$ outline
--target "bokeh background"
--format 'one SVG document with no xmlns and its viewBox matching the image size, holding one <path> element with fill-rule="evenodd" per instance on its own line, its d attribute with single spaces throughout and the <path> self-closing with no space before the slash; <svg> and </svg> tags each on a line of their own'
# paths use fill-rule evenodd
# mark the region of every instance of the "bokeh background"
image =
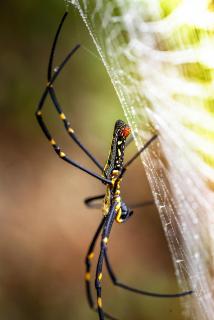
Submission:
<svg viewBox="0 0 214 320">
<path fill-rule="evenodd" d="M 36 121 L 34 114 L 38 101 L 46 82 L 47 62 L 54 34 L 65 8 L 63 1 L 53 0 L 21 1 L 14 0 L 2 3 L 0 14 L 2 39 L 1 48 L 0 108 L 1 112 L 0 203 L 0 317 L 5 320 L 42 319 L 46 320 L 97 319 L 96 315 L 89 310 L 85 296 L 84 280 L 84 263 L 85 253 L 94 232 L 101 218 L 101 211 L 86 209 L 82 200 L 86 197 L 104 192 L 104 186 L 91 177 L 84 174 L 58 159 L 43 135 Z M 82 47 L 69 63 L 57 81 L 56 88 L 58 96 L 66 114 L 81 139 L 104 165 L 107 156 L 114 123 L 119 118 L 125 119 L 114 90 L 85 27 L 77 12 L 71 9 L 58 45 L 56 64 L 62 60 L 70 48 L 80 42 Z M 124 282 L 142 289 L 160 292 L 178 292 L 170 256 L 155 206 L 135 210 L 135 214 L 127 224 L 114 226 L 109 247 L 109 253 L 117 275 Z M 103 293 L 104 308 L 122 320 L 128 319 L 145 320 L 168 319 L 179 320 L 184 319 L 181 312 L 179 301 L 174 299 L 153 299 L 126 292 L 112 285 L 108 276 L 104 270 Z M 130 204 L 153 198 L 140 159 L 130 169 L 123 181 L 123 198 Z M 95 169 L 91 163 L 69 139 L 64 132 L 62 125 L 51 103 L 47 101 L 45 109 L 45 117 L 56 139 L 73 158 L 91 169 Z M 137 150 L 133 144 L 127 151 L 127 158 Z"/>
</svg>

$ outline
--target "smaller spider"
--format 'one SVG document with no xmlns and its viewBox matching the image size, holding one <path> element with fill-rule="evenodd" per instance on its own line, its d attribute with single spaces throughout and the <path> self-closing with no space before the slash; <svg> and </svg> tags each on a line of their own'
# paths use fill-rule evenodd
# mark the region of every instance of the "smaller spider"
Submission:
<svg viewBox="0 0 214 320">
<path fill-rule="evenodd" d="M 92 240 L 87 253 L 85 262 L 86 266 L 85 281 L 87 298 L 90 307 L 98 313 L 100 320 L 104 320 L 105 318 L 116 319 L 104 311 L 102 305 L 102 274 L 103 264 L 105 263 L 109 274 L 113 284 L 129 291 L 147 296 L 163 298 L 175 298 L 190 295 L 192 291 L 188 291 L 171 294 L 164 294 L 145 291 L 131 287 L 120 282 L 115 275 L 108 258 L 107 247 L 112 226 L 115 221 L 120 224 L 126 222 L 134 212 L 126 204 L 121 197 L 120 188 L 121 182 L 126 170 L 157 137 L 156 133 L 128 162 L 124 163 L 124 152 L 127 144 L 126 141 L 131 132 L 130 128 L 124 121 L 120 120 L 116 121 L 114 129 L 110 152 L 104 168 L 91 153 L 80 141 L 63 112 L 56 95 L 53 85 L 59 74 L 73 54 L 76 52 L 80 45 L 74 47 L 59 66 L 53 70 L 53 60 L 59 35 L 66 17 L 68 13 L 66 11 L 61 20 L 54 39 L 49 60 L 47 78 L 47 84 L 38 105 L 36 112 L 36 117 L 43 132 L 49 141 L 59 158 L 74 166 L 99 180 L 106 185 L 106 190 L 105 194 L 88 198 L 84 202 L 90 207 L 97 207 L 95 202 L 99 199 L 103 199 L 103 204 L 102 209 L 103 213 L 103 217 Z M 53 138 L 49 130 L 42 117 L 42 109 L 45 101 L 48 95 L 49 95 L 58 114 L 63 123 L 66 130 L 71 138 L 94 163 L 102 174 L 98 174 L 84 167 L 73 160 L 62 151 L 60 147 Z M 97 295 L 96 303 L 94 303 L 91 287 L 91 262 L 94 256 L 94 250 L 97 240 L 101 233 L 100 251 L 96 269 L 95 287 Z M 151 201 L 143 203 L 143 205 L 151 204 Z"/>
</svg>

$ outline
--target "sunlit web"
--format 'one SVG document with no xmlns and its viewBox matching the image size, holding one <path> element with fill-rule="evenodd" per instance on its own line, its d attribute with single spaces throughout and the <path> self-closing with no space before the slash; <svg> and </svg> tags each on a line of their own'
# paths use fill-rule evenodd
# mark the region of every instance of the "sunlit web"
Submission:
<svg viewBox="0 0 214 320">
<path fill-rule="evenodd" d="M 195 293 L 192 297 L 183 299 L 184 309 L 191 319 L 209 320 L 214 319 L 214 300 L 212 296 L 214 289 L 213 273 L 214 231 L 214 98 L 214 2 L 205 0 L 117 0 L 105 1 L 69 0 L 79 11 L 93 39 L 117 93 L 125 114 L 134 134 L 136 143 L 139 149 L 154 131 L 159 133 L 159 143 L 143 154 L 142 158 L 172 255 L 177 277 L 182 290 L 193 288 Z"/>
</svg>

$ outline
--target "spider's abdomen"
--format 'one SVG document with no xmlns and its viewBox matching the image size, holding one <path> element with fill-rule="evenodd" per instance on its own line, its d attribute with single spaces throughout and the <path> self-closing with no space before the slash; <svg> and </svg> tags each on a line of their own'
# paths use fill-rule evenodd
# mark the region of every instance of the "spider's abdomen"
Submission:
<svg viewBox="0 0 214 320">
<path fill-rule="evenodd" d="M 123 121 L 122 120 L 118 120 L 115 124 L 112 141 L 111 148 L 108 159 L 104 168 L 103 174 L 107 179 L 111 179 L 112 175 L 113 170 L 121 172 L 122 168 L 123 168 L 124 152 L 126 140 L 131 131 L 130 127 Z"/>
</svg>

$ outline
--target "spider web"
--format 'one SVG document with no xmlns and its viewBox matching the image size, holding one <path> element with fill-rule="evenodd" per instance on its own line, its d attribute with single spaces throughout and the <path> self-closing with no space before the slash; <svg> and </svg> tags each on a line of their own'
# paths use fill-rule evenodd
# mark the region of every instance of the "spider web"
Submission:
<svg viewBox="0 0 214 320">
<path fill-rule="evenodd" d="M 214 2 L 205 0 L 108 0 L 68 0 L 77 7 L 93 39 L 117 93 L 125 114 L 130 125 L 139 149 L 155 130 L 159 135 L 158 147 L 154 145 L 141 156 L 160 215 L 173 260 L 177 277 L 182 291 L 192 287 L 195 295 L 183 299 L 184 310 L 191 319 L 209 320 L 214 318 L 214 301 L 212 297 L 214 289 L 213 275 L 214 229 L 214 220 L 213 215 L 214 201 L 214 98 L 212 94 L 214 86 L 214 11 Z"/>
</svg>

